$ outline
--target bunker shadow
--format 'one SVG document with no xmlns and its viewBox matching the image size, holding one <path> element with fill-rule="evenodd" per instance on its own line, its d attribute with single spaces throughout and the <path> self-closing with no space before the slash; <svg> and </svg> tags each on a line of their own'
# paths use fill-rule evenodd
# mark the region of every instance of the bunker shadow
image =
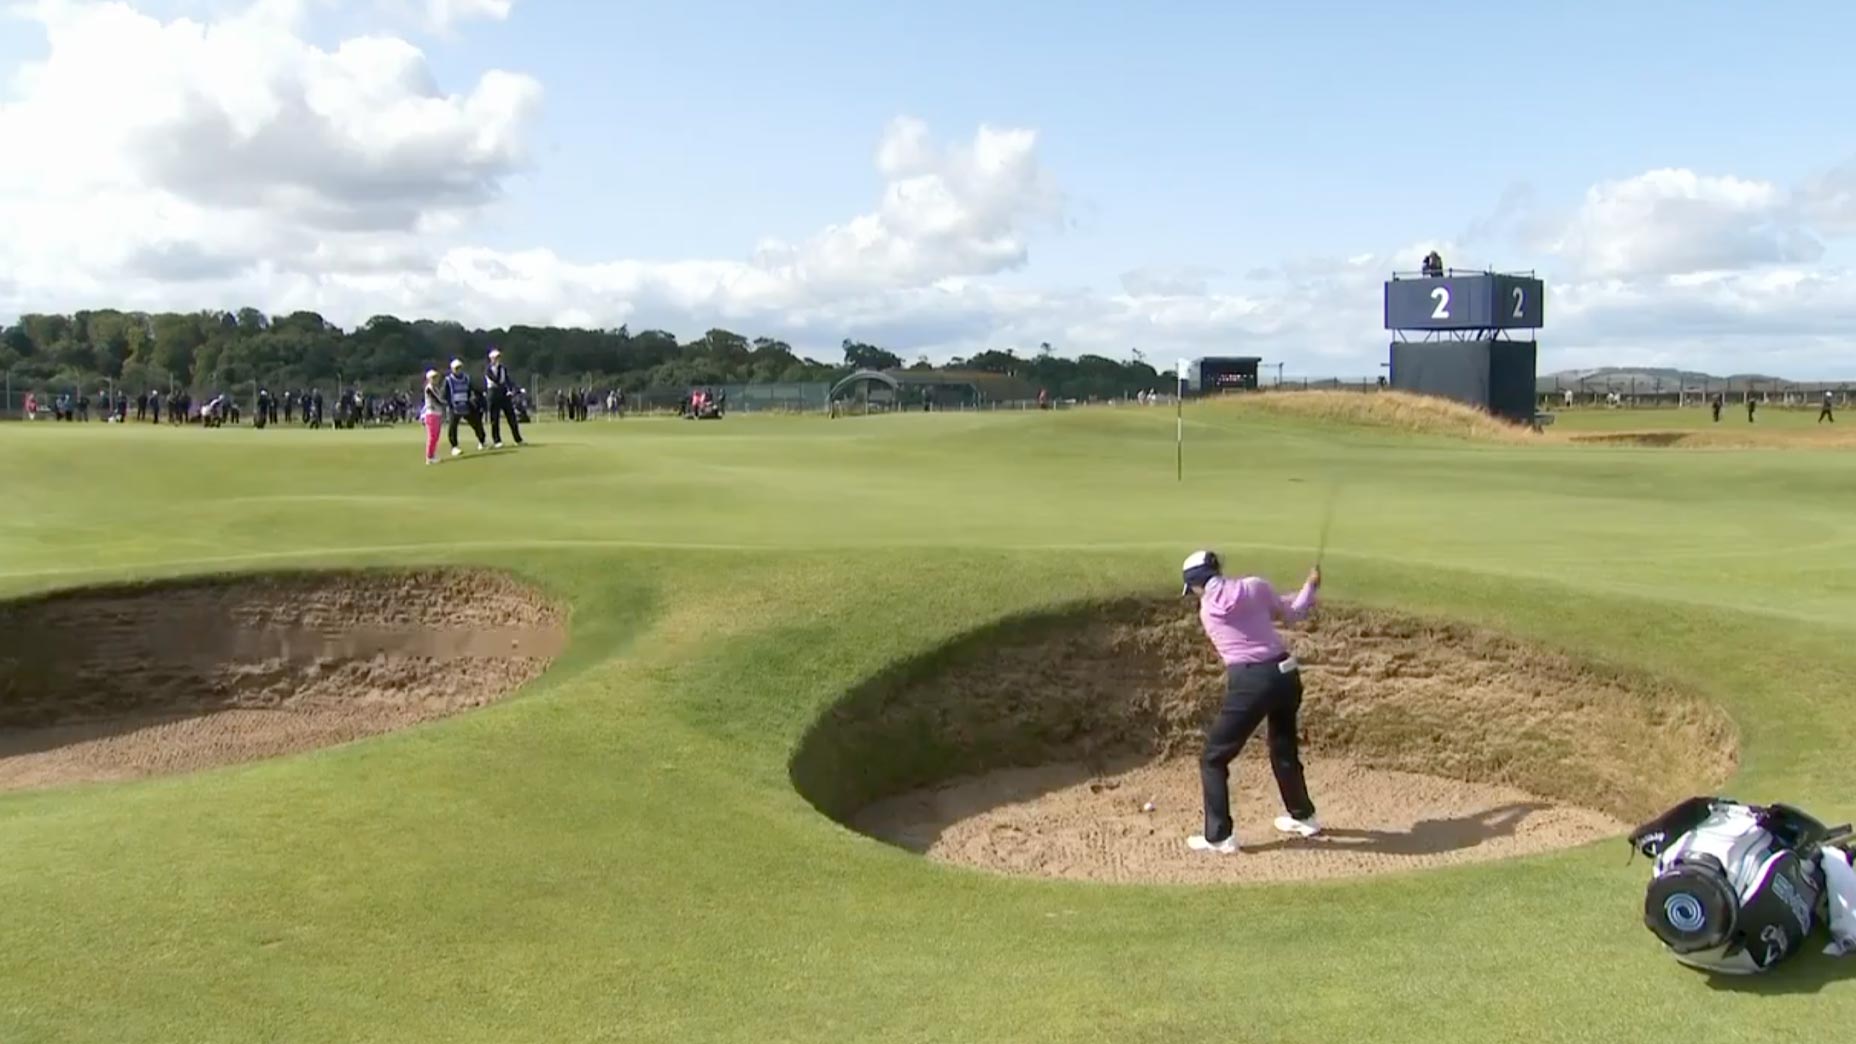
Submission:
<svg viewBox="0 0 1856 1044">
<path fill-rule="evenodd" d="M 877 840 L 919 855 L 926 855 L 946 831 L 964 821 L 1010 805 L 1034 801 L 1048 795 L 1120 773 L 1143 763 L 1147 758 L 1132 757 L 1101 764 L 1066 763 L 997 769 L 984 774 L 984 788 L 971 787 L 974 777 L 960 777 L 930 788 L 876 801 L 848 816 L 845 824 Z M 915 811 L 906 829 L 865 830 L 868 816 L 898 800 L 908 802 Z M 1091 790 L 1113 789 L 1118 785 L 1111 780 L 1098 783 Z"/>
<path fill-rule="evenodd" d="M 1529 814 L 1552 808 L 1545 802 L 1516 802 L 1457 817 L 1421 820 L 1406 831 L 1388 831 L 1343 827 L 1324 827 L 1319 835 L 1312 838 L 1288 837 L 1260 844 L 1245 846 L 1246 850 L 1259 852 L 1281 849 L 1316 849 L 1326 847 L 1402 856 L 1427 856 L 1473 848 L 1490 841 L 1513 835 Z"/>
<path fill-rule="evenodd" d="M 528 454 L 551 444 L 529 442 L 519 446 L 505 446 L 501 448 L 486 447 L 481 450 L 465 449 L 463 453 L 454 457 L 449 455 L 449 448 L 441 443 L 439 460 L 441 464 L 456 464 L 489 459 L 512 454 Z"/>
<path fill-rule="evenodd" d="M 97 719 L 12 730 L 0 735 L 0 763 L 9 758 L 45 753 L 84 743 L 132 735 L 141 731 L 200 718 L 235 708 L 230 704 L 218 707 L 206 706 L 187 712 L 128 714 L 115 718 Z"/>
<path fill-rule="evenodd" d="M 1689 440 L 1689 433 L 1669 431 L 1652 431 L 1577 435 L 1572 437 L 1574 442 L 1593 444 L 1614 444 L 1664 448 L 1679 445 Z"/>
</svg>

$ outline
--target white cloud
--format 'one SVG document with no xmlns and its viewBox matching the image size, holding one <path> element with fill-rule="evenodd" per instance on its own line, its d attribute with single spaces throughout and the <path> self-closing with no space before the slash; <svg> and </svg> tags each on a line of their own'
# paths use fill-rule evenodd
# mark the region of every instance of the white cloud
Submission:
<svg viewBox="0 0 1856 1044">
<path fill-rule="evenodd" d="M 1179 267 L 1146 267 L 1123 272 L 1120 278 L 1121 286 L 1126 293 L 1133 296 L 1204 296 L 1208 291 L 1209 279 L 1219 274 L 1216 270 L 1202 266 L 1183 266 Z"/>
<path fill-rule="evenodd" d="M 464 95 L 440 92 L 417 48 L 399 38 L 361 37 L 323 51 L 295 35 L 299 4 L 269 1 L 217 22 L 159 21 L 120 3 L 41 2 L 34 14 L 46 32 L 49 54 L 18 73 L 16 97 L 0 105 L 0 140 L 19 143 L 0 166 L 0 225 L 18 231 L 0 246 L 0 258 L 30 273 L 24 282 L 50 291 L 71 283 L 73 271 L 104 280 L 123 275 L 161 279 L 171 258 L 180 278 L 236 269 L 265 259 L 286 269 L 321 266 L 362 237 L 418 231 L 496 200 L 503 179 L 523 163 L 522 133 L 539 105 L 540 87 L 532 78 L 493 70 Z"/>
<path fill-rule="evenodd" d="M 1699 174 L 1685 169 L 1661 169 L 1591 187 L 1574 216 L 1545 246 L 1548 252 L 1565 258 L 1578 276 L 1612 278 L 1672 275 L 1700 271 L 1735 270 L 1761 264 L 1815 262 L 1823 256 L 1824 246 L 1805 228 L 1786 191 L 1769 182 Z"/>
<path fill-rule="evenodd" d="M 921 285 L 952 277 L 992 274 L 1023 265 L 1028 255 L 1027 231 L 1034 225 L 1059 216 L 1062 199 L 1036 161 L 1034 131 L 982 126 L 969 144 L 941 146 L 932 141 L 925 123 L 902 117 L 890 124 L 876 152 L 876 167 L 888 180 L 878 210 L 825 229 L 798 247 L 769 241 L 758 250 L 758 265 L 782 281 L 804 286 L 812 292 L 868 290 L 900 285 Z"/>
<path fill-rule="evenodd" d="M 1829 235 L 1848 235 L 1856 232 L 1856 161 L 1849 161 L 1806 180 L 1797 193 L 1796 202 L 1801 212 L 1814 227 Z"/>
</svg>

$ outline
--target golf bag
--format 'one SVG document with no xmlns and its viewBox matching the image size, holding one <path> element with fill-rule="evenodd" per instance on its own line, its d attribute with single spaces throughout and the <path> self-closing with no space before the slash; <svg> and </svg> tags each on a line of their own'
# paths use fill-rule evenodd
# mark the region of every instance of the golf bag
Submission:
<svg viewBox="0 0 1856 1044">
<path fill-rule="evenodd" d="M 1788 805 L 1754 806 L 1723 798 L 1692 797 L 1631 833 L 1631 847 L 1654 860 L 1643 909 L 1644 923 L 1679 963 L 1702 970 L 1735 975 L 1762 973 L 1797 953 L 1816 925 L 1827 918 L 1825 876 L 1821 863 L 1826 847 L 1850 835 L 1848 825 L 1834 830 Z"/>
</svg>

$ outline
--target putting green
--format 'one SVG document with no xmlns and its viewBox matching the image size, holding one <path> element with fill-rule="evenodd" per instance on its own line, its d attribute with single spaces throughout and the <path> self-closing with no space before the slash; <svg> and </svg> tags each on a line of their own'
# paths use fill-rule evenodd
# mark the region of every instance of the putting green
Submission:
<svg viewBox="0 0 1856 1044">
<path fill-rule="evenodd" d="M 1539 856 L 1357 881 L 1203 888 L 1010 879 L 937 864 L 859 835 L 821 815 L 790 785 L 788 759 L 820 712 L 887 666 L 1011 614 L 1168 589 L 1185 552 L 1209 544 L 1234 564 L 1289 582 L 1305 570 L 1329 484 L 1342 490 L 1326 561 L 1328 599 L 1455 617 L 1656 674 L 1725 708 L 1741 733 L 1735 795 L 1851 818 L 1849 680 L 1856 675 L 1856 456 L 1849 452 L 1496 445 L 1345 428 L 1220 405 L 1187 412 L 1186 483 L 1173 480 L 1173 415 L 1161 409 L 537 425 L 533 447 L 421 467 L 417 433 L 148 429 L 38 424 L 0 428 L 0 584 L 11 594 L 133 577 L 300 566 L 455 563 L 510 568 L 571 607 L 572 644 L 544 675 L 507 703 L 343 746 L 185 776 L 0 795 L 0 1041 L 1152 1040 L 1439 1041 L 1642 1039 L 1771 1040 L 1778 1025 L 1834 1025 L 1856 1014 L 1856 968 L 1815 954 L 1756 981 L 1714 985 L 1663 956 L 1638 920 L 1646 871 L 1619 840 Z"/>
</svg>

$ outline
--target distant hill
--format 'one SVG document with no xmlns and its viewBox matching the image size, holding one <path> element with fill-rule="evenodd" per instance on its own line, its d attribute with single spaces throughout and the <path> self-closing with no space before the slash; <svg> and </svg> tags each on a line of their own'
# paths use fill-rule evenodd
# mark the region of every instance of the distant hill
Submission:
<svg viewBox="0 0 1856 1044">
<path fill-rule="evenodd" d="M 1762 391 L 1775 391 L 1798 388 L 1813 388 L 1842 382 L 1794 381 L 1762 374 L 1735 374 L 1723 376 L 1674 368 L 1652 367 L 1600 367 L 1586 370 L 1565 370 L 1537 376 L 1537 389 L 1542 393 L 1565 389 L 1590 393 L 1613 392 L 1647 394 L 1684 390 L 1698 392 L 1703 390 L 1731 392 L 1752 388 Z"/>
</svg>

